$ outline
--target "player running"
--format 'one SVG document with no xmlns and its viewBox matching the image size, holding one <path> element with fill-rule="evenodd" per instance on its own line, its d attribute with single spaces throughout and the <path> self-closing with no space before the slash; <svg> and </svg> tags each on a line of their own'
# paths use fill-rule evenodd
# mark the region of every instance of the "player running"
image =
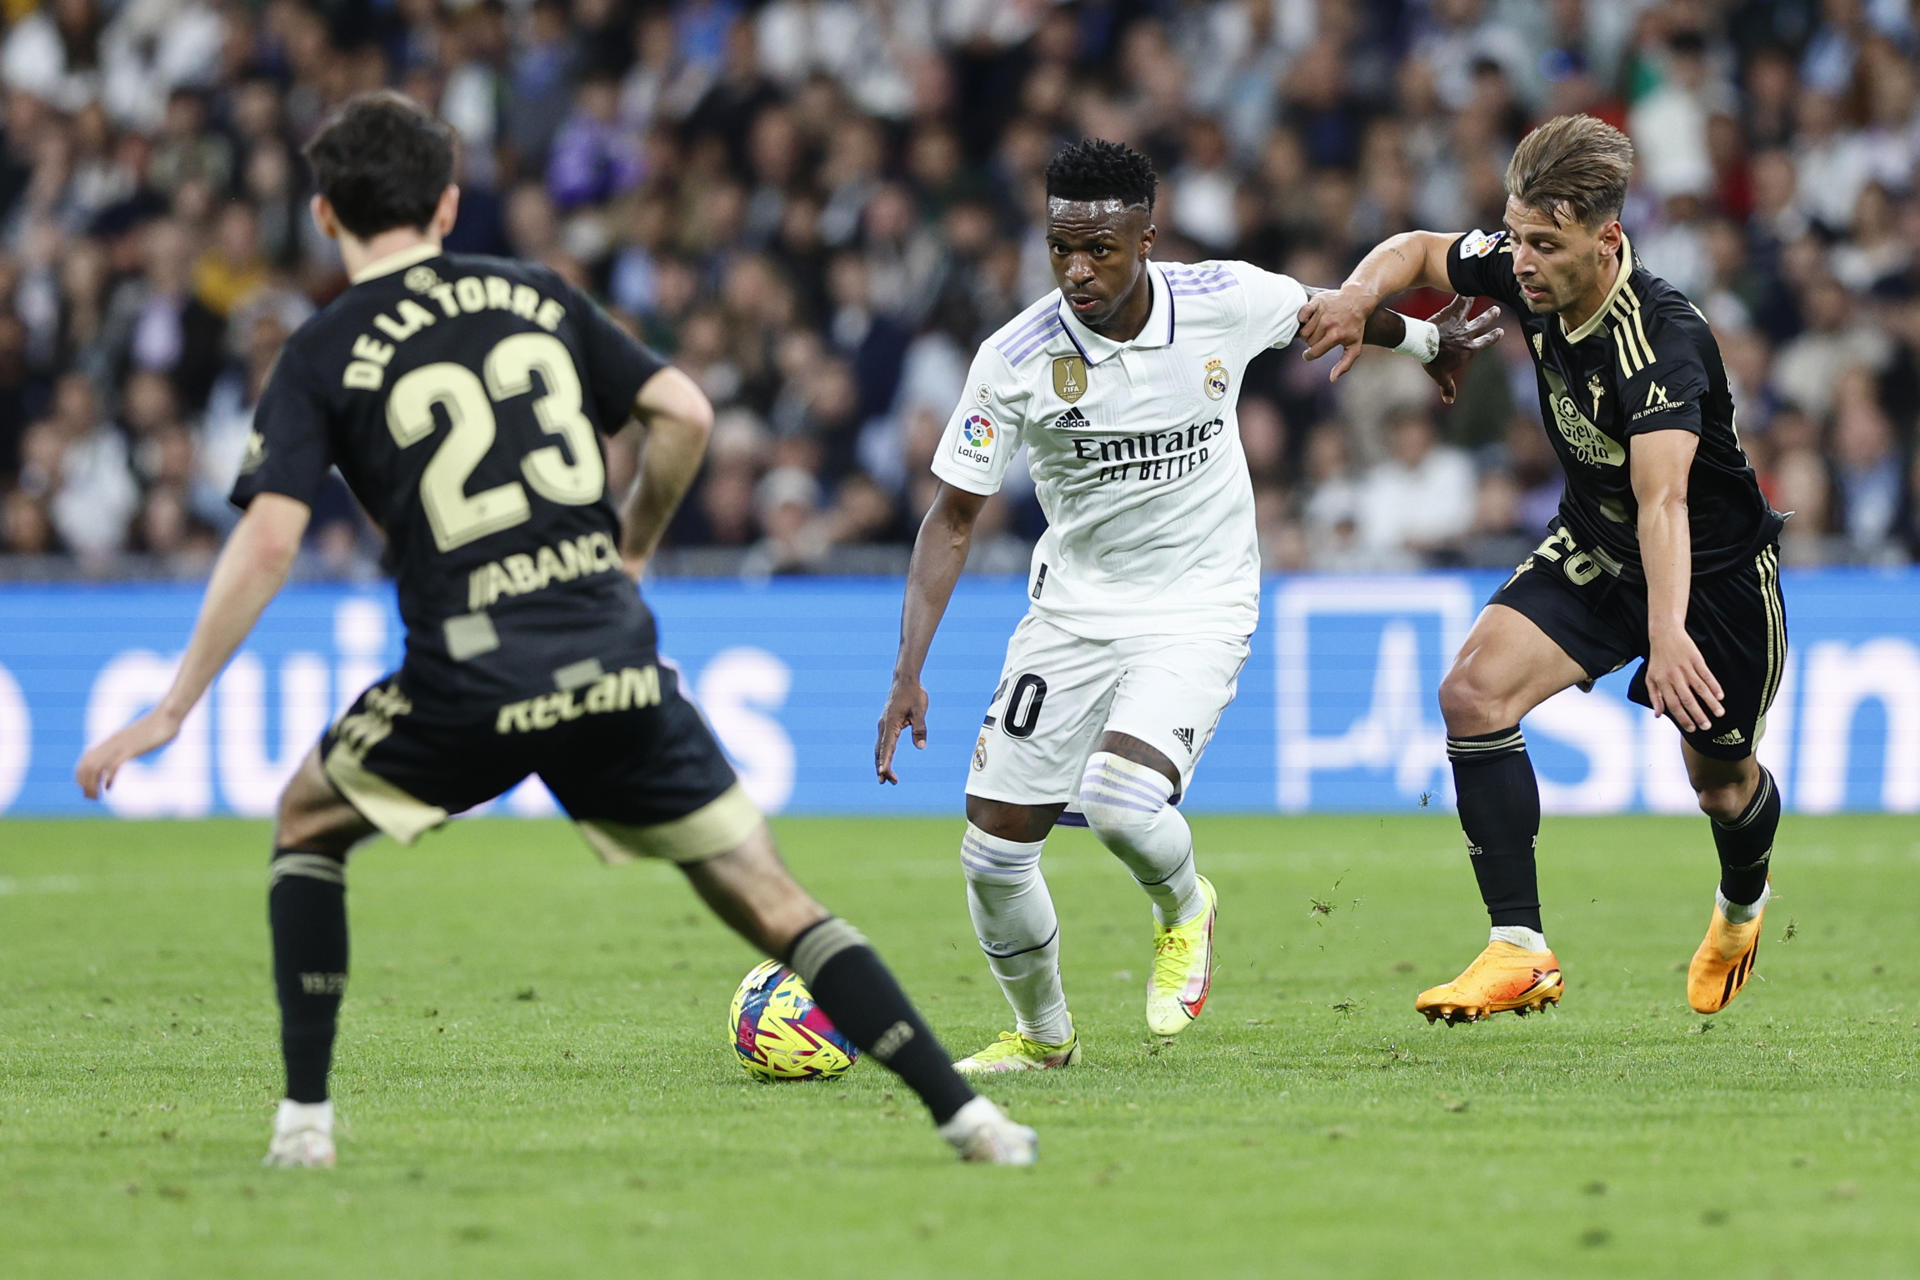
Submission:
<svg viewBox="0 0 1920 1280">
<path fill-rule="evenodd" d="M 1175 1036 L 1201 1014 L 1210 990 L 1217 893 L 1196 869 L 1190 828 L 1176 807 L 1234 689 L 1258 615 L 1260 568 L 1251 484 L 1238 436 L 1235 404 L 1245 365 L 1261 351 L 1291 342 L 1307 292 L 1296 281 L 1237 261 L 1168 266 L 1149 261 L 1156 177 L 1146 157 L 1111 141 L 1085 140 L 1060 152 L 1047 168 L 1047 242 L 1058 287 L 983 343 L 932 464 L 942 484 L 921 528 L 910 564 L 897 662 L 874 753 L 879 780 L 897 782 L 892 759 L 903 728 L 924 747 L 928 698 L 919 673 L 968 551 L 974 521 L 1023 443 L 1049 525 L 1031 559 L 1028 614 L 1016 628 L 972 756 L 961 857 L 975 934 L 1016 1017 L 1016 1029 L 956 1065 L 965 1072 L 999 1072 L 1071 1066 L 1080 1048 L 1060 981 L 1058 920 L 1039 866 L 1046 835 L 1071 804 L 1152 899 L 1155 955 L 1147 988 L 1147 1024 L 1155 1035 Z M 1463 305 L 1440 328 L 1382 311 L 1364 320 L 1366 341 L 1417 353 L 1450 396 L 1453 371 L 1499 334 L 1486 318 L 1466 325 Z"/>
<path fill-rule="evenodd" d="M 246 511 L 215 567 L 199 620 L 172 686 L 156 708 L 85 753 L 76 770 L 84 793 L 95 799 L 125 761 L 167 744 L 285 580 L 320 487 L 334 465 L 388 537 L 408 643 L 402 668 L 363 693 L 303 762 L 280 799 L 268 896 L 287 1081 L 266 1163 L 281 1166 L 331 1166 L 335 1158 L 327 1080 L 349 956 L 344 891 L 348 851 L 377 831 L 404 844 L 537 772 L 604 859 L 670 858 L 717 914 L 756 947 L 794 967 L 838 1028 L 904 1079 L 966 1161 L 1032 1164 L 1036 1137 L 972 1091 L 862 935 L 819 905 L 791 878 L 712 734 L 656 651 L 655 622 L 633 586 L 700 463 L 713 411 L 693 381 L 641 346 L 552 271 L 507 260 L 442 252 L 457 212 L 452 131 L 395 93 L 354 97 L 306 148 L 318 190 L 312 215 L 341 249 L 353 286 L 288 339 L 257 414 L 258 427 L 232 497 Z M 637 418 L 647 432 L 640 476 L 623 525 L 607 492 L 600 439 Z"/>
<path fill-rule="evenodd" d="M 1384 299 L 1416 285 L 1521 304 L 1548 433 L 1566 471 L 1566 491 L 1549 536 L 1490 599 L 1439 690 L 1463 828 L 1492 928 L 1488 947 L 1457 979 L 1419 994 L 1417 1010 L 1453 1023 L 1558 1002 L 1565 984 L 1543 933 L 1534 857 L 1539 821 L 1538 787 L 1518 724 L 1542 700 L 1641 659 L 1629 695 L 1679 726 L 1688 777 L 1711 824 L 1722 873 L 1708 930 L 1688 969 L 1691 1008 L 1709 1014 L 1728 1005 L 1752 974 L 1769 887 L 1769 861 L 1782 806 L 1775 781 L 1753 756 L 1784 667 L 1788 637 L 1777 569 L 1781 516 L 1771 510 L 1737 439 L 1728 381 L 1714 337 L 1696 306 L 1637 259 L 1619 221 L 1631 170 L 1632 145 L 1621 132 L 1588 116 L 1566 116 L 1545 123 L 1522 140 L 1508 167 L 1505 227 L 1488 234 L 1403 233 L 1382 243 L 1364 259 L 1341 290 L 1312 299 L 1301 316 L 1310 356 L 1346 344 L 1335 378 L 1350 364 L 1367 318 Z"/>
</svg>

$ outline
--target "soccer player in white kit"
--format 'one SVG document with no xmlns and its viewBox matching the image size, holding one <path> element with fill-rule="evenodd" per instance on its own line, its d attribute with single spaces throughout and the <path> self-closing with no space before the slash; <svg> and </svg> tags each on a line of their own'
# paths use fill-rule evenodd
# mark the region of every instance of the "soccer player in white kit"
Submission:
<svg viewBox="0 0 1920 1280">
<path fill-rule="evenodd" d="M 1196 871 L 1190 827 L 1176 807 L 1235 687 L 1258 616 L 1260 567 L 1252 487 L 1236 429 L 1235 402 L 1246 364 L 1264 349 L 1288 345 L 1309 292 L 1294 280 L 1238 261 L 1169 266 L 1150 262 L 1155 174 L 1145 157 L 1117 143 L 1086 139 L 1055 156 L 1047 171 L 1047 239 L 1058 289 L 1029 307 L 981 346 L 931 467 L 943 483 L 918 535 L 909 573 L 899 653 L 875 751 L 879 780 L 897 782 L 891 760 L 903 727 L 924 747 L 927 700 L 919 672 L 967 554 L 974 520 L 1023 443 L 1048 526 L 1031 560 L 1028 614 L 1016 628 L 972 756 L 961 854 L 975 934 L 1018 1021 L 1015 1030 L 955 1065 L 967 1072 L 1067 1067 L 1079 1052 L 1060 977 L 1057 916 L 1039 867 L 1045 835 L 1071 804 L 1152 899 L 1156 951 L 1147 996 L 1147 1024 L 1156 1035 L 1176 1035 L 1201 1013 L 1209 992 L 1217 899 L 1212 884 Z M 1365 340 L 1423 356 L 1440 383 L 1499 332 L 1449 316 L 1445 331 L 1383 311 Z"/>
</svg>

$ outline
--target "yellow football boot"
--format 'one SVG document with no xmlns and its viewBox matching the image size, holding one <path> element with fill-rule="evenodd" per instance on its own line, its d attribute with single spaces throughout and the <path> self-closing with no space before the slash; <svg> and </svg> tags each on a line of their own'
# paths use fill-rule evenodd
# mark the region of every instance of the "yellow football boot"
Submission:
<svg viewBox="0 0 1920 1280">
<path fill-rule="evenodd" d="M 1080 1057 L 1077 1033 L 1070 1032 L 1068 1040 L 1057 1045 L 1040 1042 L 1016 1031 L 1000 1034 L 994 1043 L 954 1064 L 955 1069 L 963 1075 L 999 1073 L 1064 1068 L 1072 1065 Z"/>
<path fill-rule="evenodd" d="M 1205 909 L 1191 921 L 1175 926 L 1155 925 L 1155 958 L 1148 986 L 1146 1019 L 1151 1033 L 1160 1036 L 1175 1036 L 1199 1017 L 1209 995 L 1214 955 L 1213 934 L 1217 913 L 1217 892 L 1205 876 L 1196 877 L 1205 900 Z"/>
<path fill-rule="evenodd" d="M 1766 902 L 1763 897 L 1760 910 L 1751 920 L 1736 924 L 1728 921 L 1717 899 L 1706 935 L 1693 956 L 1688 970 L 1687 993 L 1691 1009 L 1702 1014 L 1715 1013 L 1727 1006 L 1751 977 L 1757 957 Z"/>
<path fill-rule="evenodd" d="M 1498 1012 L 1511 1011 L 1521 1016 L 1559 1002 L 1565 985 L 1557 959 L 1551 951 L 1531 951 L 1505 941 L 1493 941 L 1454 981 L 1424 991 L 1416 998 L 1416 1010 L 1426 1015 L 1429 1022 L 1444 1018 L 1449 1025 L 1480 1020 Z"/>
</svg>

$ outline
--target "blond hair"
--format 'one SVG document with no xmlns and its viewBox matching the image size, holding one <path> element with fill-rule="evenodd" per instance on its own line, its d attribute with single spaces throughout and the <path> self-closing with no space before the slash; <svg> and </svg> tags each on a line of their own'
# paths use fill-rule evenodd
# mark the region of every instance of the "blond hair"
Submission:
<svg viewBox="0 0 1920 1280">
<path fill-rule="evenodd" d="M 1587 114 L 1552 118 L 1526 135 L 1513 153 L 1505 178 L 1506 192 L 1526 207 L 1591 228 L 1616 219 L 1622 210 L 1633 162 L 1633 145 L 1623 132 Z"/>
</svg>

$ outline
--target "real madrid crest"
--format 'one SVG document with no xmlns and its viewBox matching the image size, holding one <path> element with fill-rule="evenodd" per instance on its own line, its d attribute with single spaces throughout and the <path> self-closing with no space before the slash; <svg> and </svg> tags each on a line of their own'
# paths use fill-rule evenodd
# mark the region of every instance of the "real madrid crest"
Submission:
<svg viewBox="0 0 1920 1280">
<path fill-rule="evenodd" d="M 1229 376 L 1223 362 L 1217 358 L 1211 358 L 1206 362 L 1203 379 L 1204 392 L 1210 399 L 1220 400 L 1226 395 L 1229 385 Z"/>
<path fill-rule="evenodd" d="M 1077 355 L 1055 357 L 1052 366 L 1052 382 L 1055 393 L 1068 403 L 1074 403 L 1083 396 L 1087 388 L 1087 370 L 1084 358 Z"/>
<path fill-rule="evenodd" d="M 987 760 L 986 746 L 987 738 L 987 733 L 983 730 L 978 737 L 973 755 L 972 768 L 976 771 L 982 770 L 986 766 Z"/>
</svg>

